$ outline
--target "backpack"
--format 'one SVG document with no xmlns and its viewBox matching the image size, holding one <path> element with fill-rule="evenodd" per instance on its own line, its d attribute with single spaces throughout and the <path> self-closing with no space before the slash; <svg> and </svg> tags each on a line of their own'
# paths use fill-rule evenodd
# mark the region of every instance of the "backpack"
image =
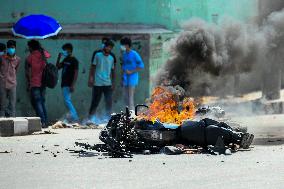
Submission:
<svg viewBox="0 0 284 189">
<path fill-rule="evenodd" d="M 42 83 L 44 87 L 45 86 L 49 88 L 55 88 L 56 84 L 57 86 L 58 78 L 58 70 L 56 66 L 54 64 L 50 63 L 46 63 L 46 65 L 43 71 L 42 79 Z"/>
<path fill-rule="evenodd" d="M 48 63 L 46 58 L 44 54 L 44 49 L 41 50 L 41 51 L 44 62 L 45 60 L 46 65 L 43 71 L 42 78 L 42 85 L 49 88 L 55 88 L 56 84 L 57 86 L 58 78 L 58 71 L 57 67 L 53 64 L 52 63 Z"/>
</svg>

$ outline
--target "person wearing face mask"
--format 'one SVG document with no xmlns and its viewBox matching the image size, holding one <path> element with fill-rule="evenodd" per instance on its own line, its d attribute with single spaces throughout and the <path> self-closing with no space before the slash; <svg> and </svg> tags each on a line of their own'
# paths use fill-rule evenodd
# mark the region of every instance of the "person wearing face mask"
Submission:
<svg viewBox="0 0 284 189">
<path fill-rule="evenodd" d="M 115 68 L 114 59 L 112 55 L 110 54 L 115 44 L 111 41 L 107 41 L 106 43 L 105 41 L 105 46 L 102 52 L 99 52 L 95 55 L 94 60 L 91 67 L 89 77 L 89 86 L 93 88 L 92 95 L 92 100 L 90 109 L 89 114 L 90 118 L 95 115 L 96 111 L 97 108 L 101 99 L 102 94 L 104 94 L 105 100 L 105 107 L 107 115 L 108 116 L 112 115 L 111 114 L 112 108 L 112 94 L 114 89 L 115 73 Z"/>
<path fill-rule="evenodd" d="M 2 47 L 2 55 L 0 59 L 0 117 L 4 117 L 6 116 L 11 117 L 15 117 L 16 111 L 16 94 L 17 76 L 16 78 L 17 73 L 20 63 L 20 59 L 16 54 L 16 41 L 10 39 L 7 43 L 7 54 L 5 54 L 5 49 L 3 49 L 3 44 Z M 8 102 L 7 104 L 7 100 L 8 98 Z"/>
<path fill-rule="evenodd" d="M 47 59 L 51 57 L 51 56 L 47 51 L 43 49 L 40 43 L 36 40 L 31 40 L 27 43 L 30 54 L 27 57 L 25 65 L 27 84 L 27 90 L 30 94 L 31 103 L 35 111 L 37 116 L 41 118 L 42 128 L 46 128 L 47 126 L 47 113 L 45 105 L 45 92 L 46 90 L 44 84 L 43 85 L 42 78 L 43 72 L 47 62 Z"/>
<path fill-rule="evenodd" d="M 124 90 L 124 95 L 125 105 L 129 107 L 131 109 L 129 110 L 134 110 L 134 98 L 135 88 L 138 84 L 139 77 L 138 72 L 142 70 L 144 68 L 144 64 L 140 56 L 135 50 L 131 49 L 132 42 L 130 38 L 126 38 L 121 39 L 120 44 L 121 42 L 122 60 L 122 83 Z"/>
<path fill-rule="evenodd" d="M 109 41 L 112 41 L 108 38 L 104 37 L 103 39 L 102 37 L 101 46 L 99 49 L 94 51 L 92 57 L 91 62 L 91 66 L 94 60 L 95 55 L 100 52 L 102 52 L 105 46 L 105 43 Z M 111 51 L 110 54 L 113 58 L 114 60 L 114 64 L 116 64 L 116 57 Z M 91 85 L 90 87 L 92 87 Z"/>
<path fill-rule="evenodd" d="M 77 59 L 73 56 L 73 48 L 72 44 L 68 43 L 67 43 L 62 46 L 62 51 L 58 56 L 56 65 L 58 69 L 62 69 L 62 80 L 61 84 L 63 96 L 65 104 L 69 111 L 70 115 L 71 116 L 66 119 L 70 122 L 78 122 L 79 118 L 76 110 L 74 106 L 73 105 L 71 98 L 71 93 L 74 92 L 75 88 L 75 84 L 77 80 L 78 75 L 79 63 Z M 64 58 L 62 62 L 60 62 L 61 58 L 62 57 Z"/>
</svg>

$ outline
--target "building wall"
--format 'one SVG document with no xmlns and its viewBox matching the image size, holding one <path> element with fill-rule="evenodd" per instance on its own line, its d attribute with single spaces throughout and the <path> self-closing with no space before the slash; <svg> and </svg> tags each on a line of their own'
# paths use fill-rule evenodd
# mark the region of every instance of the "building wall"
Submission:
<svg viewBox="0 0 284 189">
<path fill-rule="evenodd" d="M 130 23 L 153 24 L 161 25 L 173 30 L 178 29 L 181 23 L 191 18 L 196 17 L 202 18 L 208 21 L 213 21 L 222 19 L 224 17 L 230 17 L 244 21 L 251 20 L 256 16 L 258 7 L 258 0 L 86 0 L 82 1 L 72 0 L 50 0 L 46 1 L 38 0 L 9 0 L 11 1 L 0 0 L 4 2 L 0 8 L 0 23 L 7 22 L 16 22 L 21 15 L 36 14 L 46 14 L 55 18 L 61 23 Z"/>
<path fill-rule="evenodd" d="M 218 23 L 222 20 L 228 18 L 234 19 L 245 22 L 250 21 L 254 21 L 258 14 L 258 0 L 171 0 L 171 19 L 170 28 L 178 29 L 182 23 L 192 18 L 200 18 L 205 20 L 209 22 Z"/>
<path fill-rule="evenodd" d="M 0 7 L 0 22 L 15 22 L 21 14 L 47 14 L 57 19 L 61 23 L 132 23 L 155 24 L 168 25 L 170 12 L 169 10 L 170 0 L 85 0 L 81 1 L 75 0 L 50 0 L 46 1 L 38 0 L 11 0 Z"/>
<path fill-rule="evenodd" d="M 152 34 L 150 40 L 150 51 L 149 70 L 149 79 L 150 91 L 149 90 L 150 94 L 155 84 L 155 77 L 157 76 L 157 72 L 163 65 L 167 60 L 169 56 L 168 48 L 167 48 L 171 39 L 173 38 L 174 34 L 175 33 L 170 33 L 172 34 L 162 34 L 164 35 L 158 34 Z"/>
</svg>

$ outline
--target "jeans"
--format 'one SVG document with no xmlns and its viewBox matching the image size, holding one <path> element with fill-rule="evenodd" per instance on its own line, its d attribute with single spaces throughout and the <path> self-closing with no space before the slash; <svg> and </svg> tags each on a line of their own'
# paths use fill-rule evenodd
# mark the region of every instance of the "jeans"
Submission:
<svg viewBox="0 0 284 189">
<path fill-rule="evenodd" d="M 89 114 L 90 116 L 94 115 L 101 99 L 102 93 L 104 94 L 105 100 L 105 106 L 106 112 L 108 116 L 111 115 L 112 107 L 112 87 L 110 86 L 95 86 L 93 87 L 92 96 L 92 100 L 90 109 Z"/>
<path fill-rule="evenodd" d="M 47 114 L 45 106 L 45 87 L 32 87 L 31 90 L 31 103 L 35 111 L 37 116 L 41 118 L 41 122 L 43 126 L 47 126 Z"/>
<path fill-rule="evenodd" d="M 16 103 L 16 86 L 10 89 L 7 89 L 1 86 L 0 87 L 0 117 L 5 117 L 5 115 L 8 115 L 8 117 L 15 117 L 15 115 L 16 109 L 15 111 Z M 8 105 L 7 102 L 7 98 L 8 100 Z"/>
<path fill-rule="evenodd" d="M 135 87 L 133 86 L 124 86 L 124 97 L 125 105 L 128 106 L 130 110 L 134 110 L 135 109 L 134 104 L 134 99 Z"/>
<path fill-rule="evenodd" d="M 64 100 L 66 106 L 69 110 L 71 117 L 72 121 L 78 121 L 79 119 L 78 115 L 75 108 L 74 107 L 71 100 L 71 94 L 70 87 L 62 87 L 62 89 Z"/>
</svg>

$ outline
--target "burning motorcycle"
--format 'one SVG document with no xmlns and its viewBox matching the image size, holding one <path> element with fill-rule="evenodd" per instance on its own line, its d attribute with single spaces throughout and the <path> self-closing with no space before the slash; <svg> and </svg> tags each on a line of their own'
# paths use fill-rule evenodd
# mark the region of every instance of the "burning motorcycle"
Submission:
<svg viewBox="0 0 284 189">
<path fill-rule="evenodd" d="M 146 150 L 152 153 L 158 153 L 166 146 L 174 146 L 180 144 L 187 146 L 191 146 L 191 148 L 202 148 L 204 152 L 208 152 L 213 154 L 220 153 L 225 153 L 226 149 L 249 148 L 255 135 L 249 133 L 236 131 L 226 123 L 216 121 L 212 119 L 206 118 L 199 121 L 186 120 L 179 124 L 163 123 L 158 120 L 149 120 L 145 119 L 145 116 L 139 117 L 139 108 L 149 108 L 145 105 L 137 105 L 135 108 L 135 116 L 132 115 L 130 110 L 126 107 L 126 111 L 117 114 L 113 114 L 105 128 L 101 131 L 99 139 L 105 144 L 88 145 L 90 144 L 76 143 L 76 144 L 85 148 L 102 152 L 108 152 L 111 157 L 132 157 L 134 153 L 141 153 Z M 178 151 L 183 153 L 183 148 Z"/>
</svg>

